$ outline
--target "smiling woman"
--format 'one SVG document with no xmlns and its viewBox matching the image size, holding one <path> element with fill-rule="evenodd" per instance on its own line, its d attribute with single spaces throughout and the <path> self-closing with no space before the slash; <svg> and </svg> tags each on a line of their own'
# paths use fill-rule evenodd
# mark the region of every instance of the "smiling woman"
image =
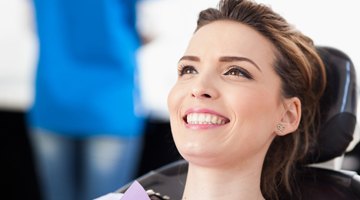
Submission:
<svg viewBox="0 0 360 200">
<path fill-rule="evenodd" d="M 301 161 L 312 145 L 313 130 L 318 128 L 318 109 L 319 99 L 323 92 L 326 80 L 324 66 L 314 47 L 312 40 L 296 30 L 281 17 L 266 6 L 245 0 L 222 0 L 219 5 L 219 9 L 208 9 L 200 12 L 197 28 L 183 56 L 179 61 L 177 82 L 169 94 L 168 101 L 172 131 L 176 145 L 180 153 L 189 163 L 189 167 L 183 199 L 282 199 L 296 195 L 296 189 L 292 175 L 295 164 Z"/>
</svg>

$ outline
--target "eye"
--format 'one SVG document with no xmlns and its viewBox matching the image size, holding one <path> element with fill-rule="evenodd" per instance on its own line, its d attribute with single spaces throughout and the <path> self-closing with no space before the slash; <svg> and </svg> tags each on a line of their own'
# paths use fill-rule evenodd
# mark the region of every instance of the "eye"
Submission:
<svg viewBox="0 0 360 200">
<path fill-rule="evenodd" d="M 231 76 L 245 77 L 245 78 L 249 79 L 253 79 L 252 75 L 245 69 L 241 67 L 237 66 L 233 66 L 225 72 L 224 75 Z"/>
<path fill-rule="evenodd" d="M 181 76 L 189 74 L 197 74 L 197 73 L 196 69 L 192 66 L 188 65 L 181 65 L 178 70 L 178 75 Z"/>
</svg>

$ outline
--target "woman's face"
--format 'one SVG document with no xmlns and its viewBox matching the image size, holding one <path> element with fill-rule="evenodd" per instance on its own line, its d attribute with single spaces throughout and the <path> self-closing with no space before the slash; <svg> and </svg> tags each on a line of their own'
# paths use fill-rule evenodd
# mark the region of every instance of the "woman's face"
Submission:
<svg viewBox="0 0 360 200">
<path fill-rule="evenodd" d="M 249 159 L 263 159 L 270 144 L 275 135 L 276 126 L 284 113 L 284 107 L 281 101 L 280 92 L 280 79 L 272 66 L 274 59 L 274 47 L 267 39 L 251 28 L 238 22 L 228 21 L 217 21 L 201 27 L 193 36 L 184 55 L 180 60 L 178 66 L 179 76 L 177 82 L 169 94 L 168 101 L 172 131 L 177 148 L 187 161 L 203 165 L 232 165 L 236 163 L 249 161 Z"/>
</svg>

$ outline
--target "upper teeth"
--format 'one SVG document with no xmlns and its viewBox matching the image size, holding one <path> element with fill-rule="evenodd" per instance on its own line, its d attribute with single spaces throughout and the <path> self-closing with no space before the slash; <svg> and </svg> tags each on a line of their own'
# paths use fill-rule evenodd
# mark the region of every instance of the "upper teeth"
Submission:
<svg viewBox="0 0 360 200">
<path fill-rule="evenodd" d="M 206 113 L 192 113 L 187 115 L 187 123 L 190 124 L 214 124 L 218 125 L 225 124 L 226 120 L 223 118 L 219 116 Z"/>
</svg>

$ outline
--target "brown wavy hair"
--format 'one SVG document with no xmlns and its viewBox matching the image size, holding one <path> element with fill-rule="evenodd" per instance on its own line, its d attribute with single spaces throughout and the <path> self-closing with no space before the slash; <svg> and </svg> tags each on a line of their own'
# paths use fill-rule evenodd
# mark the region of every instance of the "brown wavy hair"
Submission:
<svg viewBox="0 0 360 200">
<path fill-rule="evenodd" d="M 281 88 L 283 98 L 297 97 L 300 99 L 302 107 L 302 117 L 298 129 L 292 133 L 285 136 L 277 136 L 271 144 L 264 161 L 261 179 L 261 189 L 263 194 L 266 199 L 282 199 L 286 196 L 293 198 L 298 195 L 295 182 L 295 168 L 297 164 L 303 162 L 307 153 L 315 145 L 315 136 L 318 131 L 320 122 L 319 103 L 320 98 L 324 91 L 326 83 L 325 67 L 316 49 L 312 40 L 297 30 L 282 17 L 276 13 L 268 6 L 248 0 L 221 0 L 217 9 L 211 8 L 202 11 L 199 15 L 196 31 L 205 25 L 220 20 L 232 20 L 247 25 L 260 33 L 270 41 L 271 41 L 275 48 L 275 60 L 273 64 L 274 69 L 281 79 L 282 83 Z"/>
</svg>

